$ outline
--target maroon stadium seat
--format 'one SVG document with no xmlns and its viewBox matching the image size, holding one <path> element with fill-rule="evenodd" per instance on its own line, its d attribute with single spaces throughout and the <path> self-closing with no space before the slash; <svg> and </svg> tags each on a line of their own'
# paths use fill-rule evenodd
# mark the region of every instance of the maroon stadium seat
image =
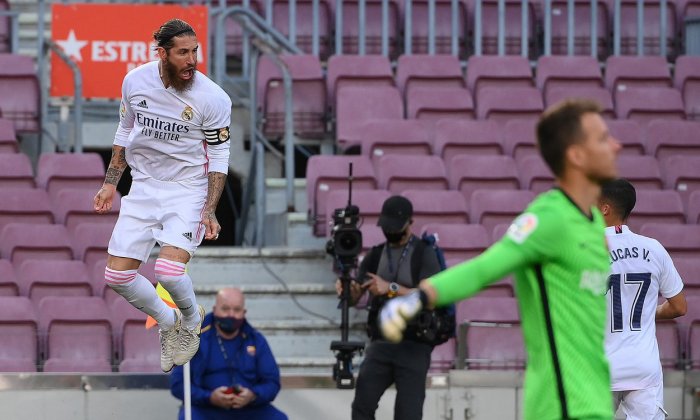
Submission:
<svg viewBox="0 0 700 420">
<path fill-rule="evenodd" d="M 622 148 L 619 153 L 619 155 L 645 155 L 645 140 L 638 122 L 631 120 L 608 120 L 607 124 L 610 135 L 616 139 L 621 144 Z"/>
<path fill-rule="evenodd" d="M 294 130 L 297 135 L 307 138 L 321 138 L 325 132 L 326 94 L 321 65 L 317 57 L 310 55 L 281 55 L 281 60 L 286 64 L 292 79 L 292 109 L 294 120 Z M 257 84 L 258 108 L 264 116 L 263 133 L 267 136 L 273 138 L 283 138 L 285 131 L 285 92 L 281 69 L 269 58 L 263 55 L 258 62 L 258 80 Z"/>
<path fill-rule="evenodd" d="M 419 54 L 415 55 L 403 55 L 398 58 L 396 81 L 399 88 L 406 98 L 411 89 L 418 88 L 465 88 L 466 84 L 458 58 L 451 55 L 426 55 Z"/>
<path fill-rule="evenodd" d="M 684 322 L 688 327 L 686 339 L 687 349 L 686 356 L 689 368 L 695 370 L 700 369 L 700 296 L 687 296 L 687 314 L 683 317 L 679 319 L 679 322 Z"/>
<path fill-rule="evenodd" d="M 559 87 L 548 88 L 545 95 L 545 107 L 549 107 L 561 101 L 568 99 L 587 99 L 595 101 L 601 106 L 602 110 L 601 115 L 605 118 L 611 119 L 615 117 L 615 110 L 611 93 L 606 89 L 602 87 Z"/>
<path fill-rule="evenodd" d="M 665 188 L 677 191 L 680 195 L 685 207 L 688 208 L 689 198 L 694 191 L 700 191 L 700 156 L 690 156 L 676 155 L 669 157 L 663 161 L 664 184 Z M 694 221 L 688 223 L 698 223 Z"/>
<path fill-rule="evenodd" d="M 25 297 L 8 297 L 2 296 L 0 300 L 0 334 L 3 338 L 0 342 L 0 372 L 37 372 L 38 345 L 38 331 L 35 311 L 30 301 Z"/>
<path fill-rule="evenodd" d="M 0 108 L 2 112 L 2 117 L 13 121 L 17 132 L 36 133 L 40 131 L 40 98 L 41 94 L 37 75 L 32 57 L 16 54 L 0 53 L 0 92 L 4 92 L 0 97 Z"/>
<path fill-rule="evenodd" d="M 430 132 L 423 123 L 415 120 L 371 120 L 364 123 L 359 139 L 360 141 L 362 154 L 370 156 L 372 160 L 388 154 L 427 155 L 432 155 L 432 141 Z"/>
<path fill-rule="evenodd" d="M 11 120 L 3 118 L 0 118 L 0 153 L 16 153 L 18 150 L 18 146 L 16 132 L 14 126 L 14 122 Z"/>
<path fill-rule="evenodd" d="M 239 22 L 231 17 L 228 17 L 225 22 L 225 35 L 226 55 L 231 56 L 241 56 L 243 50 L 242 46 L 243 42 L 243 30 Z M 259 15 L 263 16 L 262 7 L 258 2 L 253 0 L 249 2 L 249 9 Z M 226 7 L 238 6 L 243 7 L 243 0 L 225 0 Z"/>
<path fill-rule="evenodd" d="M 477 155 L 498 155 L 503 154 L 500 126 L 493 121 L 481 121 L 453 120 L 449 119 L 438 121 L 435 125 L 434 130 L 435 134 L 434 147 L 434 153 L 442 157 L 446 164 L 449 166 L 451 160 L 454 156 L 462 154 Z"/>
<path fill-rule="evenodd" d="M 657 56 L 629 57 L 631 56 L 612 56 L 607 59 L 605 67 L 605 76 L 606 86 L 615 95 L 619 92 L 630 90 L 639 87 L 672 87 L 672 80 L 668 64 L 665 58 Z"/>
<path fill-rule="evenodd" d="M 465 224 L 469 223 L 468 210 L 463 196 L 457 191 L 437 191 L 415 190 L 406 190 L 401 194 L 413 204 L 413 220 L 412 231 L 417 233 L 422 231 L 423 226 L 434 223 L 453 224 Z"/>
<path fill-rule="evenodd" d="M 696 224 L 700 225 L 700 191 L 694 191 L 689 198 L 687 215 L 687 219 L 688 223 Z"/>
<path fill-rule="evenodd" d="M 334 55 L 328 60 L 328 64 L 326 81 L 327 99 L 328 107 L 333 110 L 337 110 L 337 103 L 338 93 L 340 89 L 348 86 L 361 87 L 366 87 L 381 86 L 390 87 L 395 86 L 391 65 L 388 58 L 380 55 L 367 55 L 363 56 L 351 55 Z"/>
<path fill-rule="evenodd" d="M 108 224 L 102 223 L 81 223 L 75 227 L 72 235 L 73 253 L 76 260 L 81 260 L 90 267 L 98 260 L 102 259 L 107 252 L 109 242 L 114 227 Z"/>
<path fill-rule="evenodd" d="M 681 257 L 672 259 L 674 264 L 683 281 L 684 285 L 683 291 L 686 296 L 700 296 L 700 259 L 696 258 Z"/>
<path fill-rule="evenodd" d="M 435 121 L 441 119 L 474 119 L 474 105 L 471 94 L 466 88 L 439 88 L 417 87 L 409 90 L 406 99 L 406 106 L 407 118 L 412 119 L 419 119 Z"/>
<path fill-rule="evenodd" d="M 296 21 L 294 25 L 296 37 L 295 44 L 303 51 L 308 54 L 312 53 L 313 19 L 312 21 L 313 0 L 298 0 L 296 3 Z M 330 40 L 332 16 L 327 1 L 319 0 L 319 7 L 318 25 L 319 33 L 319 56 L 324 59 L 329 56 L 330 48 L 329 40 Z M 272 19 L 272 23 L 275 28 L 286 37 L 290 35 L 289 1 L 285 0 L 277 0 L 273 2 Z"/>
<path fill-rule="evenodd" d="M 673 259 L 677 258 L 686 257 L 696 258 L 700 252 L 700 225 L 691 225 L 660 223 L 646 223 L 639 231 L 640 234 L 656 239 L 665 247 Z"/>
<path fill-rule="evenodd" d="M 117 353 L 115 359 L 119 361 L 119 371 L 123 373 L 128 372 L 136 373 L 137 372 L 160 373 L 160 348 L 158 330 L 157 326 L 149 329 L 144 328 L 147 315 L 135 308 L 124 299 L 118 299 L 110 305 L 112 317 L 112 327 L 114 334 L 113 347 Z"/>
<path fill-rule="evenodd" d="M 40 336 L 44 337 L 43 352 L 45 361 L 44 372 L 111 372 L 112 350 L 112 334 L 109 311 L 100 297 L 46 297 L 40 303 L 38 308 Z"/>
<path fill-rule="evenodd" d="M 365 54 L 381 54 L 382 7 L 380 0 L 366 0 L 365 5 Z M 359 37 L 358 16 L 359 4 L 358 0 L 344 0 L 342 4 L 343 10 L 342 35 L 343 47 L 342 54 L 359 54 Z M 398 2 L 394 0 L 388 0 L 388 55 L 394 59 L 398 54 L 399 31 L 401 26 Z M 329 2 L 333 17 L 336 16 L 336 1 Z M 335 19 L 332 23 L 336 32 Z"/>
<path fill-rule="evenodd" d="M 639 88 L 622 91 L 618 91 L 616 95 L 616 113 L 618 118 L 623 119 L 634 119 L 646 124 L 655 119 L 666 119 L 681 120 L 685 119 L 685 113 L 683 101 L 679 91 L 672 88 Z"/>
<path fill-rule="evenodd" d="M 375 168 L 379 182 L 379 187 L 390 191 L 394 194 L 399 194 L 403 191 L 410 189 L 445 190 L 448 189 L 448 181 L 445 167 L 441 158 L 433 156 L 391 155 L 385 155 L 375 160 Z"/>
<path fill-rule="evenodd" d="M 113 200 L 111 210 L 104 214 L 97 214 L 94 210 L 94 204 L 93 199 L 95 195 L 96 191 L 89 189 L 63 189 L 53 196 L 52 204 L 53 206 L 53 213 L 56 223 L 64 224 L 71 234 L 80 223 L 100 223 L 112 226 L 116 223 L 120 207 L 121 200 L 121 196 L 117 190 Z"/>
<path fill-rule="evenodd" d="M 504 88 L 486 87 L 477 91 L 476 96 L 476 103 L 477 117 L 480 119 L 489 119 L 494 120 L 500 123 L 505 123 L 506 121 L 518 119 L 537 120 L 540 116 L 543 110 L 543 103 L 541 93 L 537 88 L 531 87 L 520 87 Z"/>
<path fill-rule="evenodd" d="M 364 189 L 376 189 L 378 184 L 373 165 L 368 156 L 337 156 L 315 155 L 308 160 L 306 177 L 307 181 L 307 193 L 309 220 L 315 220 L 315 227 L 314 231 L 317 236 L 325 236 L 326 228 L 326 199 L 329 192 L 338 189 L 347 189 L 348 181 L 348 164 L 353 162 L 353 191 Z"/>
<path fill-rule="evenodd" d="M 96 192 L 101 186 L 104 180 L 105 172 L 104 164 L 99 154 L 95 153 L 69 154 L 45 153 L 40 155 L 37 170 L 37 176 L 36 178 L 38 186 L 47 190 L 50 195 L 54 195 L 60 190 L 64 188 L 92 188 Z"/>
<path fill-rule="evenodd" d="M 619 156 L 617 160 L 618 176 L 626 179 L 632 183 L 636 190 L 647 189 L 658 190 L 663 188 L 663 182 L 659 165 L 657 159 L 652 156 Z"/>
<path fill-rule="evenodd" d="M 483 252 L 490 245 L 490 238 L 488 233 L 483 226 L 476 224 L 431 223 L 424 225 L 422 231 L 426 233 L 435 235 L 437 239 L 437 244 L 443 251 L 448 266 L 452 266 L 469 259 L 473 258 Z"/>
<path fill-rule="evenodd" d="M 336 133 L 336 141 L 339 146 L 344 149 L 357 144 L 363 122 L 374 119 L 403 119 L 404 113 L 403 101 L 397 88 L 385 86 L 363 87 L 348 86 L 342 88 L 337 92 Z"/>
<path fill-rule="evenodd" d="M 574 0 L 574 56 L 591 56 L 591 2 L 587 0 Z M 559 55 L 568 55 L 567 41 L 568 15 L 568 5 L 566 0 L 553 0 L 551 4 L 552 12 L 551 18 L 552 54 Z M 610 13 L 604 1 L 597 1 L 597 48 L 598 58 L 602 59 L 607 55 L 609 43 L 608 35 L 611 31 L 611 24 L 609 19 Z M 540 1 L 542 9 L 544 11 L 544 1 Z"/>
<path fill-rule="evenodd" d="M 31 259 L 73 260 L 70 238 L 66 229 L 63 225 L 38 225 L 22 223 L 8 223 L 0 233 L 0 250 L 3 258 L 11 260 L 14 266 L 18 267 L 24 260 Z"/>
<path fill-rule="evenodd" d="M 10 16 L 0 16 L 0 53 L 9 53 L 11 49 L 11 31 Z M 0 12 L 9 11 L 10 7 L 8 0 L 0 0 Z"/>
<path fill-rule="evenodd" d="M 550 89 L 557 88 L 596 88 L 604 86 L 603 80 L 599 64 L 595 58 L 588 56 L 543 56 L 538 59 L 536 75 L 537 79 L 537 86 L 543 93 L 546 97 Z"/>
<path fill-rule="evenodd" d="M 415 0 L 411 2 L 411 33 L 412 49 L 411 53 L 424 54 L 428 52 L 429 19 L 428 10 L 428 0 Z M 435 52 L 438 54 L 451 54 L 452 14 L 451 0 L 435 0 Z M 458 38 L 458 55 L 463 56 L 466 33 L 467 12 L 464 2 L 457 2 L 457 26 L 456 30 Z M 405 2 L 399 2 L 399 4 L 402 16 L 405 16 Z M 409 36 L 405 32 L 403 36 Z"/>
<path fill-rule="evenodd" d="M 656 334 L 661 364 L 664 369 L 676 369 L 680 367 L 681 354 L 681 343 L 679 326 L 677 325 L 677 321 L 675 320 L 656 320 Z"/>
<path fill-rule="evenodd" d="M 511 156 L 517 161 L 528 155 L 539 155 L 536 146 L 536 120 L 514 120 L 506 123 L 503 129 L 502 138 L 505 154 Z"/>
<path fill-rule="evenodd" d="M 685 155 L 689 156 L 694 155 L 700 156 L 700 142 L 697 141 L 697 135 L 700 131 L 700 122 L 660 120 L 658 121 L 652 121 L 648 126 L 646 140 L 647 154 L 654 156 L 665 166 L 665 159 L 673 155 Z"/>
<path fill-rule="evenodd" d="M 700 120 L 700 57 L 696 56 L 681 56 L 676 59 L 674 75 L 674 83 L 676 88 L 682 92 L 683 98 L 685 105 L 686 113 L 689 119 Z M 700 12 L 700 2 L 698 2 L 699 10 Z"/>
<path fill-rule="evenodd" d="M 680 197 L 677 192 L 668 190 L 654 191 L 656 190 L 643 190 L 637 189 L 636 196 L 636 204 L 627 223 L 633 231 L 639 232 L 641 227 L 646 224 L 651 223 L 684 224 L 686 219 L 682 203 Z"/>
<path fill-rule="evenodd" d="M 520 175 L 520 182 L 523 189 L 529 190 L 536 194 L 550 190 L 554 185 L 555 178 L 552 172 L 543 160 L 541 156 L 537 155 L 529 155 L 517 160 L 518 172 Z"/>
<path fill-rule="evenodd" d="M 621 37 L 620 42 L 622 55 L 637 55 L 641 53 L 637 51 L 637 4 L 636 0 L 621 0 L 621 10 L 620 14 L 621 28 L 620 27 Z M 643 43 L 644 49 L 644 54 L 651 56 L 660 54 L 660 48 L 659 41 L 661 33 L 660 26 L 660 0 L 646 0 L 644 3 L 644 39 Z M 676 23 L 676 3 L 672 0 L 667 2 L 667 16 L 666 31 L 667 53 L 671 58 L 677 54 L 676 40 L 678 32 L 678 26 Z M 614 10 L 614 0 L 607 0 L 609 10 Z"/>
<path fill-rule="evenodd" d="M 505 0 L 505 54 L 510 55 L 521 55 L 522 16 L 521 0 Z M 482 0 L 482 54 L 493 55 L 498 53 L 497 45 L 498 25 L 498 0 Z M 537 23 L 535 16 L 535 6 L 533 2 L 528 1 L 528 27 L 526 30 L 531 53 L 534 41 Z M 469 10 L 469 15 L 477 18 L 474 13 L 474 1 L 468 0 Z"/>
<path fill-rule="evenodd" d="M 435 347 L 434 348 L 431 354 L 431 363 L 429 372 L 438 373 L 443 373 L 447 372 L 454 367 L 454 363 L 456 354 L 456 341 L 451 337 L 448 341 Z"/>
<path fill-rule="evenodd" d="M 34 176 L 29 158 L 23 153 L 2 153 L 0 156 L 0 187 L 5 188 L 11 187 L 26 188 L 35 188 L 35 183 Z"/>
<path fill-rule="evenodd" d="M 517 56 L 471 56 L 468 61 L 466 71 L 467 87 L 473 92 L 476 98 L 481 89 L 487 87 L 497 87 L 501 88 L 516 87 L 531 87 L 535 86 L 530 65 L 526 58 Z"/>
<path fill-rule="evenodd" d="M 510 224 L 517 215 L 524 211 L 527 206 L 534 198 L 535 194 L 530 191 L 520 190 L 477 190 L 471 195 L 470 210 L 470 215 L 472 223 L 480 223 L 486 228 L 488 232 L 492 232 L 495 225 L 506 223 Z"/>
<path fill-rule="evenodd" d="M 2 193 L 2 200 L 0 200 L 0 233 L 4 226 L 11 223 L 50 224 L 54 222 L 54 218 L 51 212 L 52 209 L 48 195 L 45 190 L 30 188 L 3 188 Z"/>
<path fill-rule="evenodd" d="M 79 261 L 26 260 L 17 268 L 17 277 L 19 281 L 21 295 L 29 297 L 36 308 L 41 300 L 49 296 L 72 297 L 80 296 L 85 297 L 94 295 L 92 287 L 85 264 Z"/>
<path fill-rule="evenodd" d="M 479 156 L 463 155 L 458 155 L 453 157 L 449 164 L 448 168 L 450 188 L 461 192 L 468 202 L 470 200 L 474 191 L 478 189 L 518 189 L 520 186 L 517 169 L 514 161 L 510 156 L 496 155 L 492 156 L 488 155 Z"/>
<path fill-rule="evenodd" d="M 0 259 L 0 297 L 6 297 L 19 296 L 19 286 L 16 277 L 14 268 L 10 261 L 4 259 Z"/>
</svg>

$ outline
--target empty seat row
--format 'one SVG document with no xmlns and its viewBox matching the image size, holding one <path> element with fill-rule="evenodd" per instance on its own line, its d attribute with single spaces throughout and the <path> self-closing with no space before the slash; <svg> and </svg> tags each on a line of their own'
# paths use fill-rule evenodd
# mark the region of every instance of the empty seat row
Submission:
<svg viewBox="0 0 700 420">
<path fill-rule="evenodd" d="M 71 153 L 67 154 L 49 153 L 41 154 L 37 165 L 37 173 L 35 177 L 28 157 L 22 153 L 5 153 L 0 155 L 0 187 L 41 188 L 45 190 L 52 196 L 56 194 L 61 190 L 66 188 L 93 189 L 95 194 L 104 181 L 105 169 L 102 159 L 98 153 Z"/>
<path fill-rule="evenodd" d="M 36 133 L 41 131 L 40 110 L 40 99 L 41 95 L 39 81 L 33 59 L 27 56 L 2 52 L 2 25 L 6 18 L 0 16 L 0 89 L 3 93 L 0 97 L 0 118 L 11 120 L 16 131 L 22 133 Z M 0 10 L 4 9 L 0 1 Z"/>
<path fill-rule="evenodd" d="M 0 297 L 0 328 L 3 338 L 0 348 L 0 372 L 36 372 L 38 367 L 45 372 L 112 372 L 115 365 L 122 372 L 158 372 L 160 351 L 157 328 L 144 329 L 146 316 L 122 299 L 109 306 L 99 297 L 45 297 L 36 308 L 26 297 Z"/>
<path fill-rule="evenodd" d="M 540 157 L 533 154 L 516 160 L 503 155 L 454 155 L 447 166 L 438 156 L 387 154 L 373 160 L 366 156 L 315 156 L 310 159 L 307 169 L 307 188 L 309 219 L 315 222 L 315 234 L 323 236 L 327 231 L 326 224 L 332 220 L 333 209 L 343 207 L 347 200 L 347 182 L 348 164 L 353 163 L 354 201 L 366 206 L 359 207 L 367 214 L 372 207 L 379 210 L 384 199 L 391 194 L 403 194 L 411 190 L 433 190 L 423 192 L 426 196 L 426 207 L 437 213 L 449 211 L 443 206 L 465 206 L 474 202 L 473 192 L 480 189 L 508 189 L 511 197 L 520 192 L 532 195 L 545 191 L 553 186 L 554 178 Z M 700 186 L 700 176 L 697 171 L 700 158 L 680 156 L 668 159 L 675 169 L 666 171 L 666 178 L 662 178 L 657 160 L 649 156 L 623 156 L 618 159 L 619 175 L 631 180 L 638 188 L 637 214 L 666 214 L 669 221 L 696 223 Z M 668 186 L 667 190 L 660 190 L 662 186 Z M 462 200 L 455 200 L 460 195 Z"/>
<path fill-rule="evenodd" d="M 500 57 L 478 56 L 469 59 L 465 75 L 457 58 L 450 56 L 403 56 L 399 58 L 395 77 L 388 58 L 381 56 L 334 56 L 329 60 L 327 75 L 324 80 L 320 60 L 312 55 L 282 56 L 293 79 L 293 109 L 295 117 L 295 130 L 301 137 L 319 137 L 324 134 L 328 121 L 332 121 L 341 106 L 339 92 L 347 87 L 380 88 L 385 90 L 363 100 L 361 94 L 346 100 L 343 106 L 359 108 L 380 101 L 380 105 L 369 108 L 373 111 L 390 118 L 400 118 L 406 115 L 410 118 L 434 118 L 438 110 L 451 109 L 454 116 L 488 118 L 491 108 L 507 106 L 538 114 L 543 108 L 567 97 L 584 97 L 598 100 L 609 117 L 630 118 L 644 111 L 657 114 L 674 114 L 680 117 L 699 118 L 700 112 L 697 91 L 700 85 L 700 58 L 688 56 L 678 58 L 673 78 L 666 60 L 660 57 L 609 57 L 604 77 L 597 61 L 591 57 L 540 57 L 534 78 L 529 62 L 524 57 Z M 258 66 L 257 91 L 259 110 L 263 115 L 263 131 L 270 137 L 280 137 L 284 131 L 284 92 L 281 72 L 271 60 L 263 57 Z M 500 87 L 486 95 L 481 89 Z M 504 88 L 524 88 L 516 94 Z M 502 93 L 506 99 L 491 98 Z M 398 88 L 398 92 L 389 91 L 390 86 Z"/>
</svg>

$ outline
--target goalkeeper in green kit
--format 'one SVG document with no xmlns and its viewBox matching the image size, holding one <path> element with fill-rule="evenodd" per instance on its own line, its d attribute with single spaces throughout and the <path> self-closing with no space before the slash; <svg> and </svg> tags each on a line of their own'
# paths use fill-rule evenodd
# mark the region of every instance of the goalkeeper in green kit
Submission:
<svg viewBox="0 0 700 420">
<path fill-rule="evenodd" d="M 407 321 L 419 313 L 422 307 L 443 306 L 469 297 L 512 272 L 516 278 L 516 292 L 519 303 L 524 340 L 528 356 L 525 378 L 524 419 L 529 420 L 574 419 L 613 419 L 609 369 L 604 349 L 607 281 L 610 267 L 603 217 L 596 207 L 602 183 L 616 177 L 615 157 L 621 145 L 609 134 L 597 103 L 581 100 L 563 102 L 545 111 L 537 126 L 538 151 L 557 178 L 557 187 L 537 197 L 512 224 L 503 238 L 478 257 L 435 275 L 422 282 L 418 291 L 393 299 L 385 305 L 380 315 L 380 326 L 387 340 L 400 341 Z"/>
</svg>

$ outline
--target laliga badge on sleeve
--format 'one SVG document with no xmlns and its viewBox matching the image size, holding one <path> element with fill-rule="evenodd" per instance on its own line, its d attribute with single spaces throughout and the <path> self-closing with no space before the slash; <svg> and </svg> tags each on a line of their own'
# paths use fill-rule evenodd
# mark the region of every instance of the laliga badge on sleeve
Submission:
<svg viewBox="0 0 700 420">
<path fill-rule="evenodd" d="M 254 357 L 256 354 L 256 347 L 254 346 L 247 346 L 246 350 L 249 355 Z"/>
<path fill-rule="evenodd" d="M 516 218 L 507 231 L 507 236 L 511 238 L 515 243 L 522 244 L 536 228 L 538 224 L 537 216 L 531 213 L 525 213 Z"/>
</svg>

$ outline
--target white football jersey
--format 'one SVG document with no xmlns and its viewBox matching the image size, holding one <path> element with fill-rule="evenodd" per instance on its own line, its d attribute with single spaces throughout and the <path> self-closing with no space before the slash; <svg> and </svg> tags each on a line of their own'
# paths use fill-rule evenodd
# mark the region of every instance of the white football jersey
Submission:
<svg viewBox="0 0 700 420">
<path fill-rule="evenodd" d="M 657 240 L 633 233 L 626 225 L 606 227 L 606 234 L 611 260 L 611 274 L 609 279 L 608 300 L 608 317 L 606 339 L 606 351 L 610 364 L 612 391 L 647 389 L 662 382 L 662 373 L 657 342 L 655 317 L 659 293 L 665 298 L 671 298 L 682 291 L 683 283 L 667 251 Z"/>
<path fill-rule="evenodd" d="M 172 86 L 166 89 L 159 75 L 158 61 L 153 61 L 133 69 L 125 76 L 122 87 L 122 97 L 120 109 L 120 122 L 113 144 L 126 147 L 126 157 L 134 179 L 152 178 L 163 181 L 179 181 L 205 179 L 210 171 L 228 173 L 228 167 L 231 109 L 231 100 L 223 90 L 206 76 L 197 71 L 191 88 L 184 92 L 178 92 Z"/>
</svg>

